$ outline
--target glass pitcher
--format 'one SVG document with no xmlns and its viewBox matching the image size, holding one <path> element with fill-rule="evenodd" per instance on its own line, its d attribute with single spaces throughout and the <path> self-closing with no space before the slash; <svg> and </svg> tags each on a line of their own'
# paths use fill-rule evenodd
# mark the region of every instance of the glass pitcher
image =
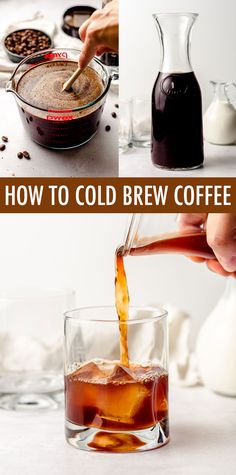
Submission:
<svg viewBox="0 0 236 475">
<path fill-rule="evenodd" d="M 212 81 L 210 82 L 214 89 L 214 97 L 212 102 L 204 115 L 204 137 L 207 142 L 219 145 L 230 145 L 236 143 L 236 109 L 232 103 L 229 96 L 229 87 L 233 85 L 236 89 L 236 84 L 227 82 Z"/>
<path fill-rule="evenodd" d="M 155 166 L 170 169 L 194 169 L 202 166 L 204 160 L 202 122 L 202 108 L 201 91 L 190 62 L 190 40 L 192 28 L 198 16 L 194 13 L 183 13 L 165 14 L 155 14 L 154 18 L 159 34 L 162 47 L 162 61 L 159 74 L 153 88 L 152 99 L 152 161 Z"/>
<path fill-rule="evenodd" d="M 193 257 L 197 257 L 205 259 L 216 259 L 213 251 L 207 243 L 206 234 L 203 228 L 198 231 L 183 231 L 178 228 L 175 214 L 171 220 L 169 214 L 134 214 L 131 218 L 124 240 L 124 244 L 120 249 L 121 254 L 134 256 L 149 255 L 161 253 L 173 253 L 182 254 Z"/>
<path fill-rule="evenodd" d="M 36 106 L 32 100 L 29 101 L 18 92 L 19 83 L 25 75 L 30 74 L 32 68 L 38 68 L 39 78 L 42 73 L 42 66 L 68 62 L 72 62 L 77 66 L 80 50 L 68 48 L 52 48 L 52 49 L 41 51 L 28 56 L 19 63 L 12 75 L 6 86 L 6 91 L 13 94 L 16 101 L 23 125 L 27 133 L 33 141 L 48 148 L 60 150 L 64 150 L 80 146 L 91 140 L 97 132 L 99 127 L 106 98 L 110 87 L 111 79 L 107 69 L 99 60 L 95 58 L 90 62 L 90 66 L 98 75 L 101 79 L 103 84 L 103 91 L 98 97 L 87 104 L 72 109 L 64 108 L 63 101 L 59 109 Z"/>
</svg>

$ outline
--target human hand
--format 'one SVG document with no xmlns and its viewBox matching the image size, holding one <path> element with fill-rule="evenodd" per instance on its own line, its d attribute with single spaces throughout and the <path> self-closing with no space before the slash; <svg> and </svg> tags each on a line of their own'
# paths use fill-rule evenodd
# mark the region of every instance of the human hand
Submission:
<svg viewBox="0 0 236 475">
<path fill-rule="evenodd" d="M 106 52 L 118 52 L 119 38 L 119 7 L 118 0 L 114 0 L 109 3 L 101 10 L 96 10 L 87 21 L 84 22 L 79 31 L 80 37 L 84 43 L 82 49 L 79 59 L 79 64 L 80 68 L 86 67 L 95 55 L 100 55 Z"/>
<path fill-rule="evenodd" d="M 194 231 L 198 232 L 201 228 L 205 229 L 208 244 L 213 250 L 216 257 L 216 260 L 211 259 L 207 260 L 199 258 L 191 258 L 196 262 L 206 262 L 209 269 L 212 271 L 224 276 L 234 275 L 236 278 L 236 215 L 231 213 L 225 214 L 216 214 L 212 213 L 208 214 L 197 214 L 187 213 L 178 215 L 178 223 L 181 230 L 186 231 Z"/>
</svg>

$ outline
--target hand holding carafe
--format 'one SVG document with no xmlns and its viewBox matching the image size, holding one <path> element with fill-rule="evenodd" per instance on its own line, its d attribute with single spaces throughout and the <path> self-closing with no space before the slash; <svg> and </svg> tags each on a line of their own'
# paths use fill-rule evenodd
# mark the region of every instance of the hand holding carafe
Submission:
<svg viewBox="0 0 236 475">
<path fill-rule="evenodd" d="M 170 253 L 181 254 L 186 256 L 195 262 L 206 262 L 209 269 L 223 276 L 232 276 L 236 277 L 236 243 L 235 239 L 236 229 L 236 215 L 231 213 L 221 214 L 210 213 L 196 214 L 186 213 L 188 214 L 180 214 L 177 219 L 178 229 L 174 231 L 174 223 L 172 223 L 168 215 L 159 215 L 137 214 L 133 215 L 127 231 L 124 244 L 121 248 L 122 255 L 137 256 Z"/>
<path fill-rule="evenodd" d="M 223 276 L 227 276 L 231 275 L 236 276 L 236 244 L 235 240 L 236 226 L 236 215 L 231 213 L 219 214 L 210 213 L 194 214 L 189 213 L 185 214 L 179 214 L 178 221 L 181 231 L 186 232 L 199 232 L 203 227 L 206 233 L 207 243 L 214 252 L 215 258 L 206 260 L 207 259 L 194 259 L 195 261 L 202 262 L 206 261 L 207 265 L 210 270 Z"/>
</svg>

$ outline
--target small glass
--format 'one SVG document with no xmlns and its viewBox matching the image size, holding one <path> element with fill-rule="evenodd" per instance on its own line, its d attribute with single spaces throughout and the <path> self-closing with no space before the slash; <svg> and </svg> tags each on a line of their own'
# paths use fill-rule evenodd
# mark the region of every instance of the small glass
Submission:
<svg viewBox="0 0 236 475">
<path fill-rule="evenodd" d="M 12 410 L 32 410 L 55 409 L 63 403 L 63 391 L 64 387 L 63 376 L 63 324 L 62 317 L 64 312 L 75 305 L 75 295 L 73 291 L 48 289 L 20 288 L 1 290 L 0 295 L 0 408 Z"/>
<path fill-rule="evenodd" d="M 159 447 L 168 442 L 169 435 L 168 420 L 168 343 L 167 312 L 161 309 L 151 307 L 143 308 L 130 308 L 128 322 L 119 322 L 115 308 L 111 307 L 95 307 L 75 310 L 65 314 L 65 394 L 66 438 L 68 443 L 79 449 L 96 451 L 121 452 L 143 451 Z M 120 364 L 120 353 L 119 326 L 127 324 L 129 359 L 129 367 Z"/>
<path fill-rule="evenodd" d="M 119 106 L 119 118 L 120 116 L 119 125 L 119 148 L 121 153 L 123 153 L 127 151 L 132 145 L 132 134 L 131 113 L 131 109 L 132 103 L 131 99 L 127 99 L 129 100 L 124 100 L 120 101 Z"/>
<path fill-rule="evenodd" d="M 134 146 L 138 147 L 149 148 L 151 145 L 151 110 L 150 99 L 146 98 L 141 98 L 135 97 L 137 98 L 133 98 L 132 105 L 132 139 Z"/>
</svg>

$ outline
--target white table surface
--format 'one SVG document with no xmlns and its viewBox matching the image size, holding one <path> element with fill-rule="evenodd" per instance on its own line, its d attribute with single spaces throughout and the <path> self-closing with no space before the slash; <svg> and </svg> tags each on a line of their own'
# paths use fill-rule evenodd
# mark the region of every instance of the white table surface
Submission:
<svg viewBox="0 0 236 475">
<path fill-rule="evenodd" d="M 218 146 L 206 143 L 205 144 L 205 160 L 204 167 L 199 169 L 186 171 L 174 171 L 162 170 L 152 165 L 150 149 L 136 148 L 129 149 L 124 153 L 120 154 L 119 167 L 119 173 L 121 177 L 203 177 L 236 177 L 236 145 L 230 146 Z"/>
<path fill-rule="evenodd" d="M 110 89 L 103 114 L 98 133 L 91 142 L 79 148 L 67 151 L 60 151 L 50 150 L 34 143 L 26 133 L 21 121 L 14 98 L 11 94 L 5 92 L 4 88 L 0 86 L 0 136 L 5 135 L 9 137 L 9 143 L 5 151 L 0 153 L 0 177 L 8 176 L 25 177 L 61 177 L 101 177 L 118 175 L 118 119 L 112 118 L 111 113 L 119 111 L 114 107 L 118 100 L 118 93 L 117 88 Z M 14 24 L 18 19 L 25 20 L 32 17 L 38 11 L 47 19 L 55 24 L 60 32 L 62 22 L 62 16 L 66 9 L 72 6 L 70 0 L 59 0 L 51 2 L 47 0 L 26 0 L 22 2 L 15 0 L 0 0 L 0 24 L 1 32 L 5 31 L 9 24 Z M 28 161 L 24 159 L 20 161 L 17 157 L 17 152 L 26 150 L 30 152 L 32 159 Z M 64 48 L 64 42 L 70 42 L 70 37 L 61 32 L 60 46 Z M 100 7 L 101 0 L 87 0 L 86 4 Z M 74 47 L 80 48 L 81 42 L 76 39 L 71 39 Z M 104 131 L 106 124 L 111 126 L 111 132 Z M 80 0 L 76 4 L 83 4 L 84 2 Z"/>
<path fill-rule="evenodd" d="M 0 473 L 4 475 L 91 475 L 95 473 L 99 475 L 155 475 L 159 474 L 176 475 L 234 475 L 236 471 L 236 398 L 228 398 L 217 395 L 203 388 L 181 388 L 174 386 L 171 391 L 171 416 L 170 420 L 171 434 L 171 442 L 160 449 L 144 453 L 130 454 L 111 454 L 82 452 L 68 445 L 64 437 L 64 419 L 63 411 L 40 413 L 17 413 L 0 410 Z"/>
</svg>

